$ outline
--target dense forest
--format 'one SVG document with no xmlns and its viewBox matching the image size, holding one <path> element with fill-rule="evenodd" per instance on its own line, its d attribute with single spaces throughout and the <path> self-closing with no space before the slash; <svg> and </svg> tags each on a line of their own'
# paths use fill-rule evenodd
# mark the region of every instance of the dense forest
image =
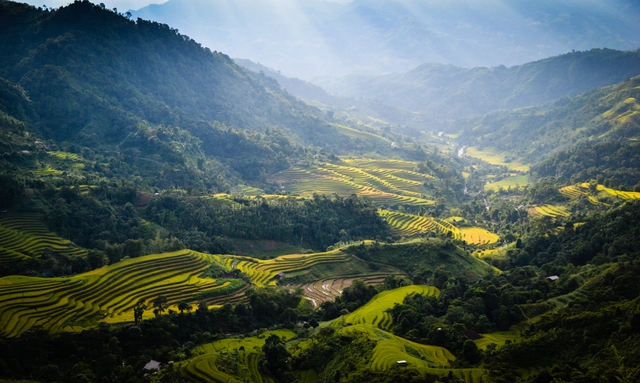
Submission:
<svg viewBox="0 0 640 383">
<path fill-rule="evenodd" d="M 640 380 L 640 222 L 637 53 L 602 50 L 576 52 L 517 67 L 466 71 L 454 79 L 425 73 L 443 68 L 426 65 L 414 72 L 466 90 L 455 107 L 479 112 L 464 101 L 489 102 L 476 94 L 478 87 L 490 92 L 489 76 L 506 76 L 489 108 L 526 107 L 476 116 L 442 121 L 430 128 L 448 127 L 439 132 L 381 120 L 365 111 L 380 101 L 359 100 L 359 107 L 349 108 L 350 99 L 333 97 L 312 107 L 283 90 L 277 80 L 239 66 L 225 54 L 208 49 L 167 25 L 140 19 L 83 0 L 55 10 L 0 0 L 0 203 L 0 380 L 39 382 L 557 382 L 634 382 Z M 467 146 L 496 155 L 482 158 L 464 155 Z M 424 121 L 409 111 L 388 107 L 394 113 Z M 584 89 L 577 85 L 584 77 L 592 80 Z"/>
</svg>

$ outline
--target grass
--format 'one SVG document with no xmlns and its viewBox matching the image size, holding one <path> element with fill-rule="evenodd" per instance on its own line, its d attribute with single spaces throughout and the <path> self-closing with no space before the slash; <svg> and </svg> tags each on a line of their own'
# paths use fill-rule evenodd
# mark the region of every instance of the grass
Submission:
<svg viewBox="0 0 640 383">
<path fill-rule="evenodd" d="M 471 147 L 465 148 L 465 155 L 467 156 L 476 158 L 484 161 L 490 164 L 495 165 L 504 166 L 513 171 L 524 172 L 528 172 L 531 166 L 515 161 L 507 161 L 504 155 L 501 154 L 488 149 L 480 150 L 477 148 Z"/>
</svg>

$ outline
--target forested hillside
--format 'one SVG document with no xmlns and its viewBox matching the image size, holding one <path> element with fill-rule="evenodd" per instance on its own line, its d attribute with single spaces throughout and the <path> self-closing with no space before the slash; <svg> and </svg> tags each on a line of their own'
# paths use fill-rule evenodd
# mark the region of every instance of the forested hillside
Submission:
<svg viewBox="0 0 640 383">
<path fill-rule="evenodd" d="M 456 119 L 426 124 L 436 118 L 373 101 L 336 97 L 308 84 L 271 73 L 293 92 L 315 100 L 311 107 L 282 88 L 275 79 L 239 66 L 226 55 L 206 48 L 168 25 L 142 20 L 83 0 L 54 10 L 0 0 L 0 382 L 169 382 L 327 383 L 331 382 L 554 383 L 635 382 L 640 380 L 640 221 L 639 76 L 617 79 L 638 70 L 638 53 L 606 50 L 574 52 L 518 67 L 465 70 L 437 65 L 423 65 L 425 79 L 404 78 L 417 88 L 427 85 L 439 94 L 441 118 L 449 102 Z M 483 111 L 541 102 L 563 96 L 549 103 L 460 118 Z M 354 1 L 365 9 L 385 9 L 385 3 Z M 387 86 L 385 95 L 398 96 L 406 88 Z M 574 95 L 590 87 L 613 81 L 618 83 Z M 416 105 L 424 94 L 407 92 Z"/>
<path fill-rule="evenodd" d="M 461 135 L 459 139 L 462 144 L 482 148 L 489 148 L 506 153 L 511 157 L 523 160 L 529 163 L 536 163 L 546 156 L 559 151 L 568 149 L 572 146 L 599 143 L 608 141 L 621 142 L 637 139 L 640 133 L 638 121 L 638 104 L 640 77 L 635 76 L 617 84 L 581 94 L 577 96 L 564 98 L 541 107 L 491 113 L 479 118 L 474 118 L 459 122 L 456 126 L 461 129 Z"/>
<path fill-rule="evenodd" d="M 375 99 L 384 103 L 422 113 L 432 118 L 445 119 L 457 119 L 463 117 L 488 113 L 492 111 L 544 104 L 557 99 L 620 82 L 640 74 L 640 51 L 617 51 L 609 49 L 594 49 L 582 52 L 573 52 L 508 68 L 504 66 L 465 68 L 441 64 L 427 63 L 407 72 L 375 76 L 351 76 L 321 83 L 328 91 L 355 98 Z"/>
</svg>

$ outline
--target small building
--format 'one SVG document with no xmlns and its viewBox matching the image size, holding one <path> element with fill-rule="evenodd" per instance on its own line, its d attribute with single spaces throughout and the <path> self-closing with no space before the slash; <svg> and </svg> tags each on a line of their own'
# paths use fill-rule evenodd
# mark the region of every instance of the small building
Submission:
<svg viewBox="0 0 640 383">
<path fill-rule="evenodd" d="M 157 371 L 164 367 L 162 363 L 158 361 L 152 360 L 150 360 L 144 367 L 145 370 L 150 371 L 154 370 Z"/>
<path fill-rule="evenodd" d="M 285 278 L 285 273 L 283 272 L 278 273 L 275 277 L 275 279 L 279 281 Z"/>
<path fill-rule="evenodd" d="M 546 278 L 546 279 L 551 282 L 553 282 L 559 279 L 559 276 L 555 275 L 553 275 Z"/>
<path fill-rule="evenodd" d="M 409 363 L 405 360 L 399 360 L 396 362 L 398 366 L 407 366 L 408 364 Z"/>
<path fill-rule="evenodd" d="M 482 337 L 484 336 L 480 334 L 475 331 L 476 330 L 471 329 L 467 329 L 464 333 L 465 337 L 470 340 L 476 340 L 484 338 Z"/>
</svg>

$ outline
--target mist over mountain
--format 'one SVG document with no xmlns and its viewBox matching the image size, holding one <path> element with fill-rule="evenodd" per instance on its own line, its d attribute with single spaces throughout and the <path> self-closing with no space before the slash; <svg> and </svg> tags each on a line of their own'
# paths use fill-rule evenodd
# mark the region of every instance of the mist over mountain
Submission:
<svg viewBox="0 0 640 383">
<path fill-rule="evenodd" d="M 433 118 L 450 119 L 482 114 L 501 109 L 510 109 L 543 104 L 559 98 L 614 84 L 640 74 L 640 51 L 619 51 L 608 49 L 594 49 L 584 52 L 572 52 L 508 68 L 504 66 L 467 68 L 441 64 L 424 64 L 410 71 L 377 76 L 348 76 L 319 83 L 327 90 L 347 97 L 372 100 L 422 113 Z"/>
<path fill-rule="evenodd" d="M 512 66 L 575 50 L 602 48 L 629 50 L 640 47 L 640 4 L 631 0 L 599 1 L 548 0 L 531 2 L 515 1 L 428 1 L 406 0 L 379 1 L 357 0 L 344 4 L 325 1 L 281 0 L 219 0 L 203 2 L 192 0 L 171 0 L 160 5 L 150 5 L 132 13 L 136 17 L 167 23 L 213 50 L 223 51 L 232 57 L 245 58 L 282 71 L 288 75 L 308 79 L 317 76 L 331 76 L 355 73 L 364 74 L 405 71 L 428 61 L 465 67 L 506 65 Z"/>
</svg>

